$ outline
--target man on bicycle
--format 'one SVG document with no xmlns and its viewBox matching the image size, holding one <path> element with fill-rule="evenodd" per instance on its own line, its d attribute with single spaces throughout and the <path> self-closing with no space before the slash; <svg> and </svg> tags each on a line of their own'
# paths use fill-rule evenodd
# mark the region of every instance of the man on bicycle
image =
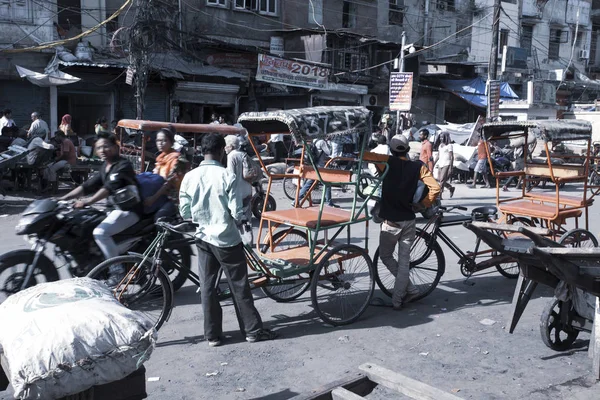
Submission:
<svg viewBox="0 0 600 400">
<path fill-rule="evenodd" d="M 413 200 L 420 180 L 428 188 L 428 192 L 419 205 L 426 208 L 431 206 L 440 193 L 440 186 L 433 177 L 427 166 L 420 161 L 409 161 L 408 154 L 410 149 L 408 140 L 401 134 L 397 134 L 390 140 L 390 150 L 392 154 L 388 161 L 389 170 L 383 181 L 379 215 L 383 221 L 380 234 L 380 256 L 383 263 L 396 278 L 392 298 L 392 303 L 394 310 L 401 310 L 403 305 L 418 296 L 419 291 L 410 281 L 409 273 L 410 261 L 410 251 L 416 235 L 416 224 Z M 393 252 L 398 245 L 398 260 L 394 259 Z"/>
<path fill-rule="evenodd" d="M 238 193 L 234 175 L 223 166 L 226 145 L 225 140 L 219 133 L 209 133 L 202 140 L 204 159 L 199 166 L 185 175 L 180 188 L 180 214 L 185 219 L 191 219 L 197 226 L 195 237 L 198 250 L 199 274 L 201 285 L 201 298 L 204 317 L 204 334 L 210 347 L 219 346 L 223 338 L 222 323 L 222 311 L 217 294 L 217 280 L 219 276 L 219 269 L 223 269 L 231 291 L 240 327 L 248 342 L 253 342 L 274 339 L 276 334 L 267 329 L 263 329 L 263 323 L 254 303 L 248 280 L 246 260 L 241 237 L 237 226 L 244 222 L 242 199 Z"/>
</svg>

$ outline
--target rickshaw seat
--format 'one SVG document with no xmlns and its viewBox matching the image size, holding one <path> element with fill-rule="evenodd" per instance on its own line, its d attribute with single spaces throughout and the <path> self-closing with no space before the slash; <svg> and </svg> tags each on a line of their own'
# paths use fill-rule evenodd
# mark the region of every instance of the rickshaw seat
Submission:
<svg viewBox="0 0 600 400">
<path fill-rule="evenodd" d="M 558 215 L 556 215 L 556 207 L 544 204 L 536 203 L 526 200 L 519 200 L 517 201 L 512 201 L 500 203 L 499 208 L 500 211 L 506 214 L 521 215 L 532 217 L 536 217 L 544 219 L 560 220 L 564 220 L 568 218 L 579 218 L 582 214 L 582 209 L 569 209 L 559 210 Z"/>
<path fill-rule="evenodd" d="M 311 229 L 315 229 L 317 225 L 319 212 L 319 206 L 304 208 L 295 208 L 284 210 L 267 211 L 262 214 L 262 218 L 269 221 L 297 226 L 302 226 Z M 320 226 L 325 227 L 347 222 L 351 221 L 351 215 L 350 211 L 332 207 L 324 206 L 321 217 Z M 359 216 L 359 219 L 366 218 L 364 213 Z"/>
<path fill-rule="evenodd" d="M 573 196 L 559 194 L 559 204 L 576 207 L 583 207 L 588 206 L 593 204 L 594 200 L 593 198 L 588 198 L 584 200 L 583 196 Z M 540 193 L 531 192 L 525 194 L 525 197 L 546 202 L 552 203 L 556 203 L 556 193 L 552 192 Z"/>
<path fill-rule="evenodd" d="M 329 182 L 352 183 L 352 172 L 346 170 L 326 168 L 317 168 L 322 181 Z M 303 179 L 319 180 L 319 176 L 313 167 L 304 165 L 300 174 Z"/>
</svg>

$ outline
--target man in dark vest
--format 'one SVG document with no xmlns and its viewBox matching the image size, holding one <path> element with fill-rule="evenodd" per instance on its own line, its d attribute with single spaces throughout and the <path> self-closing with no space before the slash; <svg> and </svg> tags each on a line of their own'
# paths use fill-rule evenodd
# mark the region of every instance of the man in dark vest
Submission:
<svg viewBox="0 0 600 400">
<path fill-rule="evenodd" d="M 416 236 L 416 216 L 414 210 L 415 205 L 413 200 L 419 181 L 422 181 L 428 190 L 426 195 L 419 205 L 419 207 L 429 208 L 441 192 L 439 185 L 432 175 L 427 166 L 420 161 L 409 161 L 408 154 L 410 149 L 408 139 L 401 134 L 397 134 L 390 140 L 390 150 L 392 154 L 388 160 L 389 170 L 383 182 L 379 216 L 383 221 L 380 234 L 380 256 L 383 263 L 396 278 L 393 292 L 392 305 L 395 310 L 400 310 L 403 304 L 407 303 L 419 295 L 419 290 L 410 281 L 409 275 L 410 257 L 410 250 Z M 393 252 L 398 245 L 398 260 L 394 259 Z"/>
</svg>

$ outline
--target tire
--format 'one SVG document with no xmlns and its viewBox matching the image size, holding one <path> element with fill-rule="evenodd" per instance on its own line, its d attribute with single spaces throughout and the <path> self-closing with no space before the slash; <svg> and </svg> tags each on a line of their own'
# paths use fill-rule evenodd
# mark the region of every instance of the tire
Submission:
<svg viewBox="0 0 600 400">
<path fill-rule="evenodd" d="M 121 287 L 115 289 L 115 297 L 125 306 L 130 309 L 139 311 L 145 314 L 154 323 L 154 327 L 158 330 L 167 321 L 174 306 L 172 285 L 168 275 L 161 267 L 156 271 L 154 271 L 155 267 L 152 259 L 147 259 L 140 268 L 137 277 L 133 279 L 131 284 L 122 290 L 127 290 L 131 289 L 131 292 L 122 293 L 118 293 Z M 144 260 L 142 255 L 128 255 L 124 256 L 115 257 L 105 261 L 94 268 L 88 273 L 87 277 L 99 280 L 107 280 L 110 267 L 119 265 L 124 267 L 126 271 L 130 271 Z M 157 312 L 149 315 L 149 309 Z M 118 295 L 122 296 L 120 299 Z"/>
<path fill-rule="evenodd" d="M 436 287 L 445 271 L 445 257 L 442 249 L 437 241 L 431 243 L 431 235 L 421 229 L 417 229 L 416 239 L 411 249 L 411 256 L 409 276 L 411 281 L 419 290 L 419 295 L 412 300 L 414 301 L 419 300 L 430 294 Z M 379 248 L 375 251 L 374 260 L 377 284 L 385 295 L 392 297 L 395 277 L 379 259 Z M 394 250 L 394 256 L 397 260 L 397 250 Z"/>
<path fill-rule="evenodd" d="M 16 250 L 4 254 L 0 256 L 0 303 L 13 294 L 19 292 L 25 276 L 27 266 L 32 264 L 36 253 L 31 250 Z M 51 260 L 45 254 L 40 254 L 33 276 L 27 287 L 31 287 L 42 282 L 39 278 L 43 277 L 43 282 L 51 282 L 59 280 L 59 274 Z"/>
<path fill-rule="evenodd" d="M 588 180 L 588 186 L 598 186 L 594 188 L 589 188 L 590 192 L 592 196 L 598 195 L 600 192 L 600 174 L 595 168 L 590 174 Z"/>
<path fill-rule="evenodd" d="M 297 182 L 297 178 L 283 178 L 282 184 L 284 193 L 286 197 L 292 201 L 296 200 L 295 199 L 296 193 L 296 186 L 294 183 L 295 179 Z"/>
<path fill-rule="evenodd" d="M 172 283 L 173 289 L 175 291 L 179 290 L 184 284 L 187 281 L 191 267 L 193 253 L 190 244 L 184 244 L 173 246 L 169 246 L 170 240 L 180 240 L 184 238 L 181 234 L 169 233 L 169 239 L 166 243 L 164 250 L 170 255 L 164 259 L 162 267 L 168 275 Z M 170 260 L 169 257 L 175 258 L 186 270 L 177 269 Z"/>
<path fill-rule="evenodd" d="M 518 279 L 520 272 L 520 266 L 517 261 L 513 261 L 515 262 L 501 263 L 496 265 L 497 270 L 500 274 L 509 279 Z M 530 219 L 525 217 L 512 217 L 508 223 L 514 225 L 528 227 L 533 227 L 535 226 L 534 222 Z M 505 232 L 503 231 L 498 234 L 505 237 L 510 236 Z M 497 255 L 495 252 L 493 255 Z"/>
<path fill-rule="evenodd" d="M 268 284 L 261 287 L 262 292 L 268 297 L 278 302 L 289 302 L 294 300 L 301 296 L 310 286 L 310 275 L 306 274 L 299 274 L 301 275 L 281 279 L 272 285 Z M 276 246 L 275 250 L 278 251 L 300 246 L 307 246 L 308 242 L 306 233 L 298 229 L 286 229 L 276 232 L 273 236 L 273 241 Z M 263 244 L 260 249 L 262 253 L 270 253 L 270 244 Z M 294 281 L 288 284 L 284 283 L 286 281 Z"/>
<path fill-rule="evenodd" d="M 367 252 L 363 249 L 355 245 L 343 244 L 330 249 L 322 259 L 313 273 L 311 281 L 311 298 L 314 309 L 323 321 L 334 326 L 347 325 L 357 320 L 365 311 L 369 305 L 373 295 L 375 285 L 373 264 Z M 341 257 L 336 262 L 336 256 Z"/>
<path fill-rule="evenodd" d="M 541 316 L 540 325 L 540 333 L 543 341 L 546 346 L 556 351 L 564 351 L 569 349 L 577 338 L 580 331 L 574 329 L 570 326 L 567 326 L 562 323 L 560 317 L 560 312 L 565 303 L 555 298 L 553 298 L 545 307 Z"/>
<path fill-rule="evenodd" d="M 264 196 L 254 196 L 252 203 L 252 213 L 254 217 L 260 220 L 262 214 L 263 208 Z M 267 201 L 267 206 L 266 211 L 276 211 L 276 202 L 274 198 L 269 194 Z"/>
<path fill-rule="evenodd" d="M 594 235 L 589 231 L 585 229 L 579 228 L 570 230 L 565 233 L 556 242 L 566 247 L 581 248 L 591 248 L 598 247 L 598 241 Z"/>
</svg>

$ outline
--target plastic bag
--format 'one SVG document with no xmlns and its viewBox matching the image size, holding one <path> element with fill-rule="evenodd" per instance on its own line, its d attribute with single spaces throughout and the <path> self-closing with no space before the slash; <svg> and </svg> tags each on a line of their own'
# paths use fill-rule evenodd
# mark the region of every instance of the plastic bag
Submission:
<svg viewBox="0 0 600 400">
<path fill-rule="evenodd" d="M 10 297 L 0 305 L 0 320 L 6 322 L 0 325 L 0 348 L 7 360 L 10 370 L 10 379 L 15 392 L 15 398 L 28 399 L 55 399 L 81 392 L 93 386 L 120 380 L 137 370 L 151 355 L 157 336 L 152 322 L 143 313 L 128 309 L 117 301 L 111 291 L 102 282 L 87 278 L 77 278 L 37 285 Z"/>
</svg>

